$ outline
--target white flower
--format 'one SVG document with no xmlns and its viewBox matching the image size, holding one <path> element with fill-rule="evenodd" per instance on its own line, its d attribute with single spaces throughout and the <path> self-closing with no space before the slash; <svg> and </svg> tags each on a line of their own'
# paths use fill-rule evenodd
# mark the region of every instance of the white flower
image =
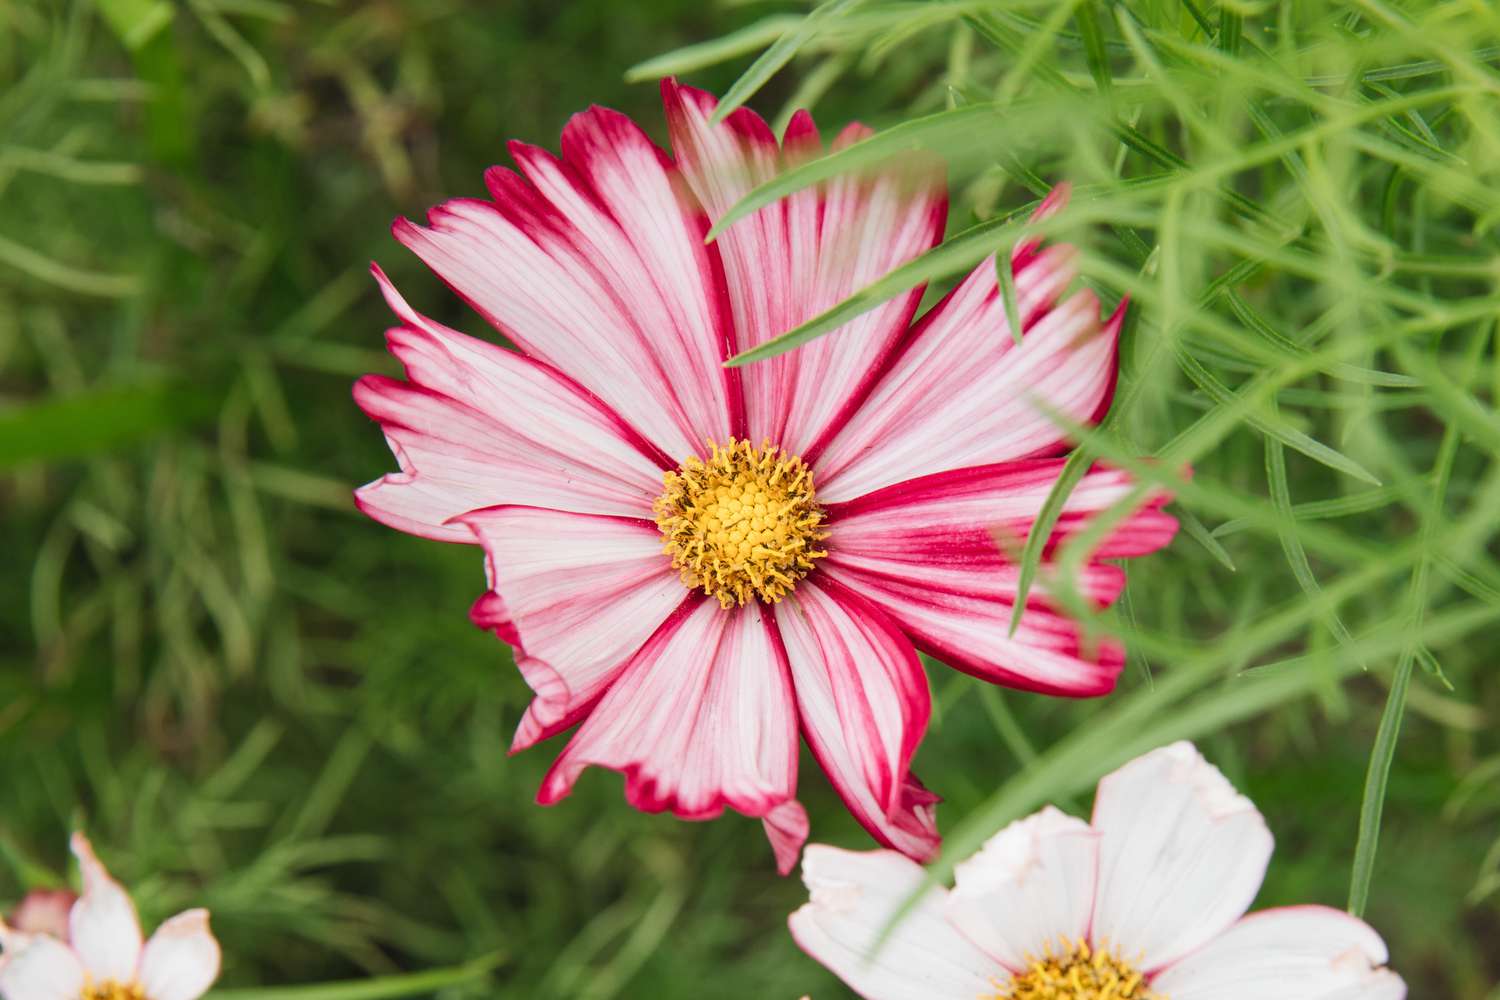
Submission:
<svg viewBox="0 0 1500 1000">
<path fill-rule="evenodd" d="M 1262 882 L 1274 841 L 1262 817 L 1190 743 L 1178 743 L 1144 755 L 1101 780 L 1090 824 L 1050 807 L 1006 827 L 957 868 L 955 889 L 931 889 L 877 948 L 877 936 L 923 880 L 923 868 L 894 851 L 850 852 L 819 845 L 807 848 L 802 869 L 812 899 L 789 918 L 798 944 L 869 1000 L 1041 1000 L 1404 1000 L 1407 986 L 1384 966 L 1388 956 L 1383 939 L 1363 921 L 1325 906 L 1293 906 L 1244 915 Z"/>
<path fill-rule="evenodd" d="M 220 948 L 209 927 L 207 910 L 188 910 L 163 923 L 145 944 L 133 901 L 98 860 L 85 836 L 75 832 L 71 846 L 82 868 L 83 892 L 69 913 L 69 943 L 48 934 L 30 934 L 0 924 L 0 996 L 5 1000 L 198 1000 L 216 980 L 220 965 Z"/>
</svg>

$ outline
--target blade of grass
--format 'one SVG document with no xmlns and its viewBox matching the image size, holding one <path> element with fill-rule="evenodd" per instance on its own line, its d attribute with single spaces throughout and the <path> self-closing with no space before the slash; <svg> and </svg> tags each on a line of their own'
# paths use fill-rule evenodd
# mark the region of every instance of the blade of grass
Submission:
<svg viewBox="0 0 1500 1000">
<path fill-rule="evenodd" d="M 94 391 L 45 401 L 0 414 L 0 469 L 17 467 L 32 462 L 68 459 L 121 447 L 212 418 L 218 403 L 208 390 L 178 382 Z"/>
<path fill-rule="evenodd" d="M 803 18 L 791 15 L 776 15 L 707 41 L 686 46 L 641 62 L 629 68 L 624 75 L 627 82 L 636 83 L 691 72 L 721 63 L 771 44 L 802 24 Z"/>
<path fill-rule="evenodd" d="M 440 990 L 480 979 L 505 963 L 509 958 L 503 951 L 452 968 L 373 978 L 365 980 L 300 986 L 221 990 L 214 990 L 208 994 L 208 1000 L 381 1000 L 428 995 Z"/>
<path fill-rule="evenodd" d="M 766 49 L 723 95 L 710 119 L 710 124 L 718 124 L 755 94 L 767 81 L 796 56 L 800 49 L 815 37 L 823 23 L 856 6 L 864 0 L 826 0 L 803 18 L 797 26 L 783 33 Z"/>
</svg>

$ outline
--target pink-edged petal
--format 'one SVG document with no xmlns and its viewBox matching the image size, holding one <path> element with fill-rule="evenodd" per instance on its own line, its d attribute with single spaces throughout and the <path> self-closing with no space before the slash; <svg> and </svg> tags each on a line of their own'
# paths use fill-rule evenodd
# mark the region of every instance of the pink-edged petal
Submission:
<svg viewBox="0 0 1500 1000">
<path fill-rule="evenodd" d="M 850 499 L 900 481 L 947 470 L 1053 454 L 1062 449 L 1066 435 L 1057 422 L 1058 416 L 1082 423 L 1099 417 L 1112 395 L 1116 371 L 1116 347 L 1124 306 L 1101 325 L 1098 299 L 1085 290 L 1052 305 L 1075 276 L 1072 248 L 1060 246 L 1041 251 L 1015 275 L 1015 287 L 1025 336 L 1017 346 L 1008 327 L 992 260 L 985 262 L 921 320 L 868 397 L 828 444 L 812 458 L 821 498 L 828 502 Z"/>
<path fill-rule="evenodd" d="M 496 167 L 485 176 L 494 201 L 454 200 L 430 211 L 428 228 L 398 220 L 394 234 L 474 307 L 528 353 L 568 373 L 677 459 L 702 449 L 705 439 L 725 440 L 735 428 L 739 376 L 719 366 L 728 342 L 728 318 L 714 261 L 702 242 L 707 223 L 682 186 L 674 166 L 634 123 L 619 113 L 596 107 L 573 117 L 562 132 L 563 158 L 514 142 L 510 149 L 525 177 Z"/>
<path fill-rule="evenodd" d="M 74 833 L 71 842 L 72 851 L 80 864 L 83 892 L 70 913 L 70 943 L 88 973 L 97 979 L 129 982 L 135 975 L 142 948 L 142 933 L 134 904 L 125 891 L 111 876 L 96 856 L 88 839 L 81 833 Z"/>
<path fill-rule="evenodd" d="M 85 983 L 85 970 L 77 955 L 67 945 L 47 935 L 7 934 L 4 953 L 0 955 L 0 997 L 4 1000 L 78 1000 Z"/>
<path fill-rule="evenodd" d="M 147 942 L 141 958 L 139 982 L 149 1000 L 196 1000 L 208 991 L 218 976 L 221 962 L 220 946 L 209 928 L 209 912 L 200 908 L 178 914 L 161 925 Z"/>
<path fill-rule="evenodd" d="M 1342 911 L 1320 906 L 1296 906 L 1263 911 L 1244 917 L 1224 933 L 1153 978 L 1152 989 L 1178 1000 L 1312 1000 L 1399 998 L 1406 994 L 1400 978 L 1381 968 L 1389 957 L 1382 938 L 1366 923 Z"/>
<path fill-rule="evenodd" d="M 1274 841 L 1260 813 L 1190 743 L 1180 742 L 1141 756 L 1099 781 L 1092 822 L 1101 835 L 1099 883 L 1092 932 L 1095 945 L 1113 947 L 1149 974 L 1172 964 L 1219 935 L 1247 910 L 1262 882 Z"/>
<path fill-rule="evenodd" d="M 1127 498 L 1135 484 L 1123 471 L 1096 466 L 1071 493 L 1045 552 L 1038 585 L 1031 590 L 1019 629 L 1012 635 L 1010 625 L 1019 585 L 1018 555 L 1045 500 L 1065 464 L 1062 459 L 1043 459 L 961 469 L 896 484 L 846 503 L 830 505 L 825 573 L 883 607 L 920 648 L 973 675 L 1010 686 L 1068 696 L 1098 695 L 1111 689 L 1125 660 L 1122 646 L 1110 639 L 1085 637 L 1079 624 L 1057 611 L 1049 597 L 1050 555 L 1056 542 L 1086 527 L 1094 516 Z M 1168 496 L 1157 490 L 1146 496 L 1095 553 L 1096 557 L 1144 554 L 1168 543 L 1176 530 L 1176 520 L 1160 511 Z M 1123 572 L 1115 566 L 1090 561 L 1072 583 L 1099 608 L 1112 603 L 1123 586 Z"/>
<path fill-rule="evenodd" d="M 810 824 L 805 808 L 797 800 L 788 800 L 775 808 L 763 818 L 763 825 L 774 852 L 780 874 L 787 875 L 794 868 L 809 834 Z"/>
<path fill-rule="evenodd" d="M 879 842 L 922 861 L 934 856 L 939 840 L 933 813 L 936 800 L 909 772 L 911 758 L 924 733 L 931 708 L 926 678 L 913 647 L 883 612 L 835 582 L 817 575 L 803 580 L 776 608 L 776 618 L 791 670 L 803 731 L 812 751 L 854 816 Z"/>
<path fill-rule="evenodd" d="M 795 794 L 797 755 L 795 707 L 787 670 L 762 604 L 727 610 L 702 596 L 690 599 L 639 651 L 574 736 L 545 778 L 538 799 L 548 805 L 567 795 L 584 767 L 595 764 L 625 773 L 627 801 L 643 811 L 671 811 L 686 819 L 707 819 L 719 815 L 726 805 L 748 816 L 786 818 L 785 812 L 775 812 Z"/>
<path fill-rule="evenodd" d="M 990 839 L 978 853 L 956 866 L 956 886 L 947 899 L 947 918 L 984 952 L 1014 972 L 1024 970 L 1031 958 L 1086 937 L 1092 912 L 1097 869 L 1097 832 L 1084 822 L 1050 807 L 1012 823 Z"/>
<path fill-rule="evenodd" d="M 428 538 L 472 542 L 464 526 L 448 523 L 455 515 L 500 503 L 530 504 L 583 512 L 645 516 L 662 487 L 662 470 L 672 464 L 612 411 L 554 370 L 518 354 L 465 335 L 423 317 L 408 306 L 377 268 L 374 272 L 388 301 L 406 325 L 388 332 L 389 349 L 405 365 L 409 383 L 371 375 L 356 382 L 354 398 L 369 416 L 380 423 L 402 469 L 356 491 L 360 508 L 382 523 Z"/>
<path fill-rule="evenodd" d="M 919 157 L 891 161 L 872 173 L 846 175 L 796 193 L 738 221 L 716 239 L 735 322 L 735 351 L 748 349 L 796 327 L 937 244 L 947 215 L 943 168 L 937 161 Z M 806 450 L 864 393 L 880 362 L 904 333 L 923 291 L 918 287 L 860 316 L 833 333 L 790 353 L 743 368 L 749 439 L 768 437 L 795 454 Z M 723 216 L 741 197 L 791 163 L 816 155 L 822 148 L 810 117 L 801 113 L 789 127 L 784 154 L 766 123 L 750 110 L 739 108 L 716 127 L 708 124 L 716 104 L 713 95 L 666 80 L 662 85 L 673 147 L 688 185 L 713 221 Z M 845 131 L 833 145 L 839 149 L 870 134 L 856 125 Z"/>
<path fill-rule="evenodd" d="M 28 934 L 46 934 L 66 942 L 69 936 L 69 918 L 71 910 L 78 897 L 76 893 L 66 889 L 35 889 L 29 891 L 13 911 L 11 919 L 15 931 Z M 0 946 L 4 945 L 6 929 L 0 920 Z"/>
<path fill-rule="evenodd" d="M 923 868 L 895 851 L 850 852 L 814 843 L 806 849 L 802 874 L 811 900 L 792 914 L 788 924 L 798 945 L 867 1000 L 968 1000 L 995 995 L 1005 970 L 979 950 L 943 917 L 947 892 L 939 886 L 928 889 L 880 945 L 876 943 L 882 931 L 923 882 Z"/>
<path fill-rule="evenodd" d="M 621 673 L 629 659 L 685 599 L 684 588 L 663 551 L 656 525 L 646 520 L 576 514 L 529 507 L 496 507 L 464 514 L 457 521 L 484 546 L 491 591 L 475 605 L 473 620 L 516 647 L 516 664 L 536 696 L 516 730 L 513 753 L 572 725 Z"/>
</svg>

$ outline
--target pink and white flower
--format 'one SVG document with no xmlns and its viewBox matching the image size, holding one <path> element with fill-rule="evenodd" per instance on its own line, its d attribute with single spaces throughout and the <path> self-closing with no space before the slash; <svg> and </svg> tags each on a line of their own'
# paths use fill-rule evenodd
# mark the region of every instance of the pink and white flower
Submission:
<svg viewBox="0 0 1500 1000">
<path fill-rule="evenodd" d="M 356 491 L 358 506 L 375 519 L 414 535 L 484 547 L 489 583 L 471 618 L 515 647 L 517 665 L 536 696 L 516 731 L 512 752 L 579 725 L 541 788 L 541 803 L 562 799 L 588 764 L 623 771 L 630 803 L 701 820 L 730 808 L 762 820 L 785 872 L 807 836 L 807 816 L 795 797 L 799 730 L 853 813 L 879 842 L 921 859 L 935 851 L 934 796 L 909 771 L 931 708 L 918 648 L 987 681 L 1068 697 L 1108 693 L 1125 661 L 1118 642 L 1089 638 L 1039 587 L 1012 635 L 1018 569 L 996 538 L 1022 543 L 1060 470 L 1068 447 L 1054 414 L 1082 422 L 1099 419 L 1112 398 L 1123 305 L 1105 322 L 1092 292 L 1065 295 L 1076 276 L 1071 248 L 1024 241 L 1011 256 L 1024 339 L 1009 331 L 992 258 L 913 324 L 922 289 L 914 289 L 796 351 L 741 369 L 721 362 L 800 324 L 939 242 L 947 213 L 942 170 L 926 160 L 830 181 L 768 206 L 705 245 L 708 226 L 754 185 L 822 149 L 812 118 L 798 113 L 779 143 L 763 120 L 743 108 L 712 126 L 713 97 L 666 80 L 663 89 L 674 159 L 625 116 L 597 107 L 573 117 L 562 133 L 562 156 L 512 142 L 516 170 L 488 170 L 489 199 L 455 199 L 430 211 L 427 227 L 398 219 L 393 233 L 518 349 L 471 338 L 415 312 L 376 266 L 373 273 L 401 324 L 386 335 L 407 381 L 368 375 L 355 385 L 356 401 L 382 428 L 401 469 Z M 1103 559 L 1141 555 L 1167 544 L 1177 525 L 1153 493 L 1097 549 L 1075 585 L 1102 607 L 1119 596 L 1125 574 Z M 1124 472 L 1099 466 L 1073 492 L 1054 537 L 1068 536 L 1135 488 Z M 852 125 L 832 143 L 840 148 L 868 134 Z M 1067 194 L 1060 187 L 1038 211 L 1055 212 Z"/>
<path fill-rule="evenodd" d="M 956 869 L 954 889 L 932 888 L 920 898 L 879 947 L 876 939 L 923 883 L 924 869 L 895 851 L 850 852 L 816 844 L 807 849 L 802 868 L 812 899 L 789 918 L 798 944 L 868 1000 L 1023 1000 L 1404 1000 L 1407 986 L 1386 964 L 1387 946 L 1370 926 L 1342 911 L 1320 906 L 1290 906 L 1245 915 L 1263 880 L 1274 842 L 1261 814 L 1185 741 L 1150 752 L 1101 779 L 1089 824 L 1050 807 L 1007 826 Z"/>
<path fill-rule="evenodd" d="M 67 939 L 44 933 L 31 933 L 0 923 L 0 997 L 4 1000 L 199 1000 L 218 977 L 221 955 L 219 945 L 209 928 L 209 912 L 201 909 L 188 910 L 164 922 L 145 943 L 133 901 L 97 859 L 87 838 L 75 832 L 71 847 L 81 867 L 83 891 L 69 911 Z"/>
</svg>

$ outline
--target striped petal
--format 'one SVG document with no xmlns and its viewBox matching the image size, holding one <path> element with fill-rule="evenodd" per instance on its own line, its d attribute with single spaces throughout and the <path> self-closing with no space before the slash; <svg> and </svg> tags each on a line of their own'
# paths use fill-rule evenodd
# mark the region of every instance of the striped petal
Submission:
<svg viewBox="0 0 1500 1000">
<path fill-rule="evenodd" d="M 786 665 L 771 631 L 771 624 L 761 605 L 725 610 L 702 596 L 690 599 L 637 653 L 549 771 L 537 799 L 547 805 L 567 796 L 584 767 L 595 764 L 625 773 L 626 799 L 637 808 L 651 812 L 669 810 L 682 818 L 705 819 L 717 816 L 727 806 L 749 816 L 786 818 L 780 808 L 795 794 L 797 755 L 795 707 Z"/>
<path fill-rule="evenodd" d="M 562 133 L 562 158 L 519 143 L 510 148 L 525 177 L 497 167 L 485 177 L 494 200 L 456 199 L 430 211 L 427 228 L 399 219 L 394 234 L 487 319 L 530 355 L 568 373 L 667 453 L 679 459 L 702 449 L 706 439 L 726 440 L 739 422 L 738 375 L 719 366 L 729 337 L 721 283 L 702 241 L 707 226 L 694 202 L 680 194 L 676 168 L 636 125 L 620 113 L 597 107 L 573 117 Z"/>
<path fill-rule="evenodd" d="M 967 940 L 944 916 L 947 891 L 940 887 L 929 888 L 881 942 L 882 933 L 924 882 L 923 868 L 895 851 L 851 852 L 816 844 L 806 849 L 802 875 L 811 899 L 789 917 L 789 927 L 800 948 L 836 974 L 865 1000 L 969 1000 L 996 995 L 997 983 L 1006 971 Z"/>
<path fill-rule="evenodd" d="M 1079 624 L 1059 611 L 1048 597 L 1051 545 L 1045 552 L 1038 585 L 1032 589 L 1018 630 L 1012 635 L 1009 628 L 1020 582 L 1017 557 L 1065 462 L 1059 458 L 967 468 L 904 482 L 829 508 L 828 558 L 821 563 L 822 571 L 884 608 L 920 648 L 959 669 L 1007 686 L 1067 696 L 1097 695 L 1111 690 L 1124 662 L 1124 649 L 1113 640 L 1085 637 Z M 1141 555 L 1166 545 L 1175 532 L 1177 521 L 1159 510 L 1168 495 L 1158 491 L 1148 494 L 1095 551 L 1096 558 Z M 1066 502 L 1053 535 L 1058 541 L 1084 528 L 1095 515 L 1128 498 L 1134 483 L 1123 471 L 1097 467 L 1085 475 Z M 1113 602 L 1123 586 L 1123 571 L 1095 560 L 1084 565 L 1073 585 L 1099 607 Z"/>
<path fill-rule="evenodd" d="M 1092 929 L 1093 941 L 1139 958 L 1139 969 L 1152 974 L 1174 963 L 1219 935 L 1245 913 L 1260 888 L 1274 842 L 1259 811 L 1188 743 L 1181 742 L 1148 753 L 1103 778 L 1098 786 L 1091 825 L 1100 833 L 1098 890 Z"/>
<path fill-rule="evenodd" d="M 431 321 L 412 310 L 377 268 L 374 272 L 388 301 L 406 325 L 388 332 L 389 349 L 406 366 L 407 382 L 369 375 L 355 383 L 355 400 L 382 427 L 402 469 L 356 491 L 356 501 L 365 512 L 383 523 L 420 536 L 450 541 L 473 542 L 471 532 L 450 520 L 463 512 L 502 503 L 534 504 L 589 513 L 645 515 L 662 486 L 662 469 L 671 465 L 616 414 L 549 367 Z"/>
<path fill-rule="evenodd" d="M 1262 911 L 1242 918 L 1227 931 L 1155 977 L 1151 988 L 1176 1000 L 1262 1000 L 1268 996 L 1284 1000 L 1402 1000 L 1406 986 L 1396 974 L 1380 968 L 1388 959 L 1387 948 L 1378 934 L 1364 922 L 1344 912 L 1323 906 L 1297 906 Z"/>
<path fill-rule="evenodd" d="M 931 707 L 926 679 L 913 647 L 881 611 L 833 581 L 817 576 L 802 580 L 794 592 L 776 606 L 776 618 L 792 674 L 803 731 L 811 749 L 851 812 L 879 842 L 923 861 L 935 855 L 939 840 L 933 815 L 934 797 L 909 772 L 910 760 L 925 731 Z"/>
<path fill-rule="evenodd" d="M 848 174 L 793 194 L 734 224 L 716 239 L 734 319 L 736 352 L 756 346 L 805 322 L 939 242 L 947 214 L 942 165 L 922 157 L 891 161 L 872 174 Z M 920 286 L 852 320 L 833 333 L 789 353 L 742 369 L 749 439 L 756 442 L 768 437 L 794 453 L 804 453 L 862 396 L 883 359 L 903 335 L 923 292 Z M 722 217 L 741 197 L 788 165 L 821 154 L 821 143 L 810 116 L 800 112 L 789 125 L 783 149 L 762 118 L 741 107 L 716 126 L 708 125 L 717 101 L 710 94 L 666 80 L 662 85 L 673 146 L 686 181 L 712 221 Z M 832 144 L 839 149 L 870 134 L 868 129 L 852 125 Z"/>
<path fill-rule="evenodd" d="M 685 599 L 684 589 L 661 547 L 658 531 L 651 521 L 570 513 L 527 507 L 496 507 L 461 515 L 459 521 L 485 548 L 491 590 L 474 605 L 473 620 L 515 647 L 517 666 L 537 696 L 518 726 L 511 752 L 522 750 L 576 723 L 595 704 L 641 646 Z"/>
<path fill-rule="evenodd" d="M 1055 454 L 1064 447 L 1064 435 L 1053 415 L 1085 423 L 1103 414 L 1112 395 L 1116 370 L 1116 347 L 1124 306 L 1101 327 L 1098 301 L 1091 292 L 1083 291 L 1053 305 L 1075 277 L 1072 248 L 1060 246 L 1037 252 L 1017 249 L 1015 285 L 1024 334 L 1021 344 L 1014 343 L 998 288 L 993 259 L 984 263 L 918 323 L 868 397 L 829 443 L 811 457 L 821 496 L 830 502 L 850 499 L 897 482 L 947 470 Z"/>
</svg>

